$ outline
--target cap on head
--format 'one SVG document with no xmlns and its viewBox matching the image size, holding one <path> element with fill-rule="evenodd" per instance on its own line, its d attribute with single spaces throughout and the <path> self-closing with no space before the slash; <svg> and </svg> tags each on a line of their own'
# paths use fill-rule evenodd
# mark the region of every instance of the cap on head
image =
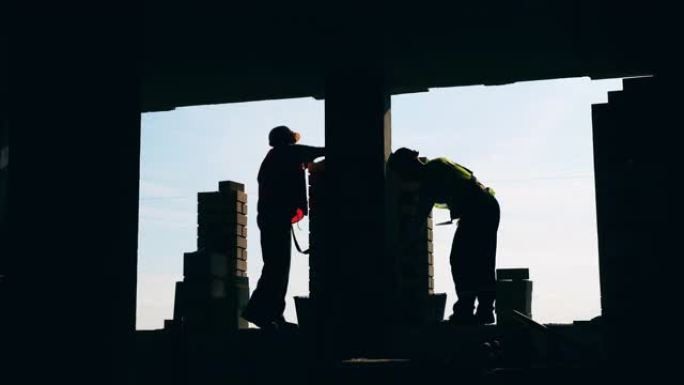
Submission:
<svg viewBox="0 0 684 385">
<path fill-rule="evenodd" d="M 292 131 L 289 127 L 285 126 L 277 126 L 270 131 L 269 136 L 269 145 L 273 147 L 294 144 L 298 142 L 301 136 L 299 133 Z"/>
<path fill-rule="evenodd" d="M 390 155 L 387 164 L 388 169 L 398 173 L 401 177 L 412 175 L 414 170 L 419 164 L 418 156 L 420 152 L 403 147 L 398 149 Z"/>
</svg>

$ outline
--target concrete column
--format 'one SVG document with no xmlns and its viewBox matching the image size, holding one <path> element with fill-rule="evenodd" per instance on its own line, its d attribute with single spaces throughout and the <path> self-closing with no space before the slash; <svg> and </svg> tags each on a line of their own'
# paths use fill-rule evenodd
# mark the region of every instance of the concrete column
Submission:
<svg viewBox="0 0 684 385">
<path fill-rule="evenodd" d="M 391 151 L 390 140 L 391 133 L 390 98 L 386 91 L 381 72 L 368 70 L 334 72 L 327 83 L 325 92 L 327 208 L 325 224 L 326 233 L 328 280 L 327 301 L 331 307 L 327 315 L 337 343 L 348 343 L 354 354 L 362 354 L 374 345 L 380 345 L 378 329 L 389 317 L 389 309 L 384 308 L 388 299 L 385 214 L 385 162 Z"/>
</svg>

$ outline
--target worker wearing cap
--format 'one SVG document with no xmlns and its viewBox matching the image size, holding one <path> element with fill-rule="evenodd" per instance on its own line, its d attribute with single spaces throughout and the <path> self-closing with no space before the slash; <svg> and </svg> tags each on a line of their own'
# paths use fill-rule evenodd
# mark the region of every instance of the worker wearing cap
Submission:
<svg viewBox="0 0 684 385">
<path fill-rule="evenodd" d="M 426 218 L 435 204 L 447 204 L 452 220 L 459 219 L 451 250 L 450 261 L 452 273 L 458 299 L 454 306 L 450 322 L 457 324 L 494 324 L 495 276 L 495 264 L 498 226 L 500 217 L 500 209 L 492 188 L 485 188 L 475 177 L 472 171 L 445 158 L 422 161 L 417 157 L 419 152 L 401 147 L 390 156 L 387 167 L 404 180 L 420 182 L 419 218 Z M 475 300 L 479 302 L 475 312 Z"/>
<path fill-rule="evenodd" d="M 307 213 L 307 202 L 304 170 L 305 165 L 324 154 L 324 148 L 296 144 L 302 136 L 285 126 L 279 126 L 272 129 L 269 134 L 269 143 L 271 148 L 262 163 L 258 174 L 259 192 L 257 208 L 257 223 L 260 230 L 263 265 L 262 273 L 257 285 L 242 315 L 244 319 L 264 329 L 273 329 L 295 327 L 296 325 L 285 321 L 283 314 L 285 307 L 285 297 L 288 285 L 291 255 L 291 225 L 304 217 Z"/>
</svg>

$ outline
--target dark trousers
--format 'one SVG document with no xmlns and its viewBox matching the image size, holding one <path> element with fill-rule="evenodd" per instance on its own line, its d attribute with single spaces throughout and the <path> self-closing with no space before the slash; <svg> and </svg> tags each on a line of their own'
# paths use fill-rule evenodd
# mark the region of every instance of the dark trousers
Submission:
<svg viewBox="0 0 684 385">
<path fill-rule="evenodd" d="M 267 216 L 259 214 L 257 218 L 257 223 L 260 229 L 263 264 L 262 272 L 256 287 L 243 313 L 243 317 L 249 321 L 266 322 L 282 319 L 285 306 L 285 298 L 288 285 L 291 257 L 291 219 L 287 216 Z"/>
<path fill-rule="evenodd" d="M 488 194 L 478 194 L 460 218 L 457 230 L 454 236 L 450 258 L 452 274 L 455 285 L 458 301 L 454 306 L 454 313 L 459 310 L 472 311 L 476 298 L 478 302 L 478 311 L 491 311 L 495 298 L 495 268 L 497 241 L 497 234 L 500 217 L 500 208 L 496 199 Z"/>
</svg>

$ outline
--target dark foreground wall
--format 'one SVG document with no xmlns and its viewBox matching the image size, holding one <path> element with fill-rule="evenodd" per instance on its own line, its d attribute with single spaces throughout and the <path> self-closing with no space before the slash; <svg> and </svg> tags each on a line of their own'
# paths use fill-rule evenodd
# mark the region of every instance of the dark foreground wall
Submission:
<svg viewBox="0 0 684 385">
<path fill-rule="evenodd" d="M 682 245 L 681 146 L 676 139 L 681 126 L 678 116 L 678 92 L 676 78 L 659 74 L 653 78 L 624 80 L 624 91 L 610 93 L 608 103 L 594 106 L 593 110 L 597 211 L 603 319 L 609 363 L 622 376 L 633 379 L 635 374 L 645 375 L 652 379 L 665 378 L 670 374 L 675 356 L 672 349 L 680 340 L 679 322 L 676 315 L 681 293 L 677 276 L 681 266 Z"/>
<path fill-rule="evenodd" d="M 7 221 L 9 234 L 0 246 L 4 277 L 1 313 L 4 323 L 0 337 L 2 344 L 2 384 L 92 383 L 105 384 L 127 382 L 135 319 L 136 271 L 140 126 L 136 56 L 138 32 L 134 20 L 136 10 L 121 3 L 103 13 L 88 13 L 90 9 L 62 4 L 38 9 L 18 6 L 10 14 L 9 71 L 1 74 L 9 95 L 4 105 L 9 149 L 8 167 L 11 178 L 3 221 Z"/>
</svg>

